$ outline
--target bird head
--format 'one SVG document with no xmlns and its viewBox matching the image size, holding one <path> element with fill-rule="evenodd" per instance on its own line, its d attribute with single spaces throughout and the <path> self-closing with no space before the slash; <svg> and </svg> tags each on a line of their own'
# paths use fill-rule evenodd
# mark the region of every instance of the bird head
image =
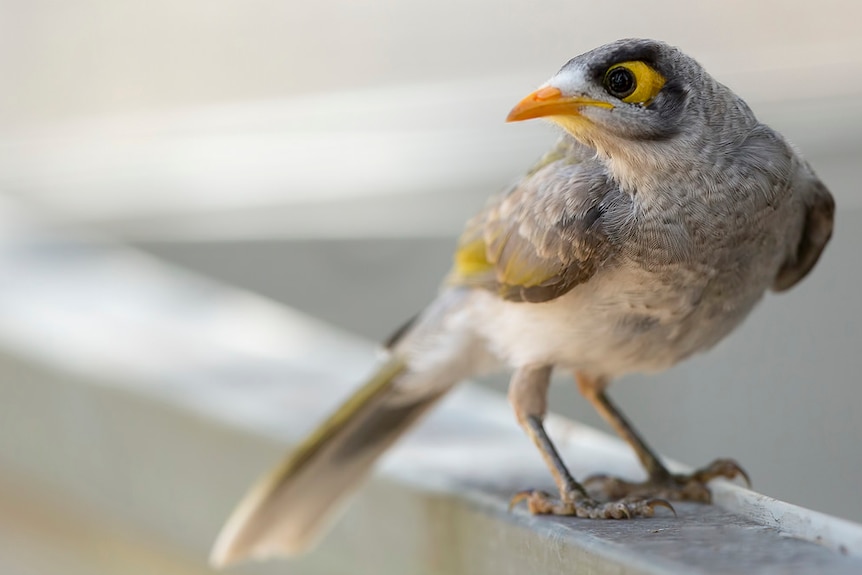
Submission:
<svg viewBox="0 0 862 575">
<path fill-rule="evenodd" d="M 625 39 L 600 47 L 570 60 L 548 81 L 517 104 L 506 121 L 517 121 L 535 118 L 545 118 L 559 125 L 576 139 L 607 157 L 616 157 L 635 154 L 644 159 L 660 147 L 667 158 L 667 146 L 656 146 L 657 143 L 689 142 L 714 129 L 714 118 L 728 112 L 748 110 L 731 92 L 713 80 L 698 63 L 674 47 L 653 40 Z"/>
</svg>

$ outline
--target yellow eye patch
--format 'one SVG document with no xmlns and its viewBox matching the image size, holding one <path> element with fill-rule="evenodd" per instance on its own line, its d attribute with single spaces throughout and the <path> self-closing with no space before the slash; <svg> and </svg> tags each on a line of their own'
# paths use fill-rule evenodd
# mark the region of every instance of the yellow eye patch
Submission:
<svg viewBox="0 0 862 575">
<path fill-rule="evenodd" d="M 618 98 L 627 103 L 647 105 L 655 98 L 666 82 L 665 78 L 657 71 L 642 61 L 629 61 L 613 65 L 607 71 L 604 78 L 605 89 L 613 96 Z"/>
</svg>

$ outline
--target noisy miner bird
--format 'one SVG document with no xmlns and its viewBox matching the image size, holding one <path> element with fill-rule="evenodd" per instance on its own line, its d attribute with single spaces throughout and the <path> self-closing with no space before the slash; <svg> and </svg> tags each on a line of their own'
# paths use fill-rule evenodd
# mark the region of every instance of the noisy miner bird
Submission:
<svg viewBox="0 0 862 575">
<path fill-rule="evenodd" d="M 535 490 L 516 495 L 533 513 L 598 518 L 648 516 L 667 500 L 710 501 L 707 482 L 718 475 L 730 478 L 745 474 L 733 460 L 720 460 L 690 475 L 672 474 L 606 395 L 611 379 L 633 372 L 657 372 L 714 345 L 739 325 L 767 290 L 783 291 L 798 283 L 814 266 L 831 235 L 835 201 L 805 160 L 782 136 L 758 121 L 746 103 L 680 50 L 655 40 L 625 39 L 603 46 L 570 60 L 550 80 L 515 106 L 507 121 L 545 118 L 563 128 L 562 138 L 518 183 L 497 197 L 467 224 L 454 256 L 454 265 L 436 300 L 390 340 L 386 364 L 303 443 L 284 464 L 249 493 L 224 528 L 213 551 L 212 560 L 220 565 L 247 557 L 299 554 L 311 545 L 336 506 L 367 475 L 374 461 L 459 380 L 501 368 L 514 370 L 508 393 L 517 420 L 544 458 L 559 491 L 557 497 Z M 543 426 L 549 382 L 553 368 L 572 371 L 582 394 L 633 448 L 649 476 L 642 484 L 600 476 L 589 481 L 596 500 L 568 471 Z"/>
</svg>

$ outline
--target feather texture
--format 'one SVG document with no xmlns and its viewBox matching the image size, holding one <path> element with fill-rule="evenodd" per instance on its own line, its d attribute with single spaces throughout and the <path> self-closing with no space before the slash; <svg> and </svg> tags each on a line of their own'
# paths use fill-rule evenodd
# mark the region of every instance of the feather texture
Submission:
<svg viewBox="0 0 862 575">
<path fill-rule="evenodd" d="M 564 138 L 516 185 L 490 202 L 485 209 L 468 223 L 459 241 L 454 260 L 454 267 L 448 279 L 450 285 L 476 287 L 493 291 L 506 300 L 520 302 L 541 302 L 557 298 L 592 277 L 598 268 L 614 251 L 608 237 L 605 215 L 613 200 L 622 200 L 623 196 L 598 163 L 590 160 L 588 151 L 569 138 Z"/>
</svg>

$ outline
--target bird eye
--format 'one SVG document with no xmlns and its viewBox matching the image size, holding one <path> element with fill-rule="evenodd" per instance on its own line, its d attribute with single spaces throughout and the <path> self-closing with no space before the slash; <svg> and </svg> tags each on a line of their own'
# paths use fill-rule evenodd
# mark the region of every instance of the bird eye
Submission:
<svg viewBox="0 0 862 575">
<path fill-rule="evenodd" d="M 622 99 L 630 95 L 635 90 L 637 83 L 634 73 L 630 70 L 620 66 L 609 70 L 605 78 L 605 86 L 608 92 L 613 96 L 617 98 Z"/>
<path fill-rule="evenodd" d="M 665 84 L 665 78 L 649 65 L 641 61 L 630 61 L 617 64 L 609 68 L 604 77 L 604 87 L 611 96 L 618 98 L 627 103 L 638 104 L 644 106 L 648 105 L 656 96 Z"/>
</svg>

